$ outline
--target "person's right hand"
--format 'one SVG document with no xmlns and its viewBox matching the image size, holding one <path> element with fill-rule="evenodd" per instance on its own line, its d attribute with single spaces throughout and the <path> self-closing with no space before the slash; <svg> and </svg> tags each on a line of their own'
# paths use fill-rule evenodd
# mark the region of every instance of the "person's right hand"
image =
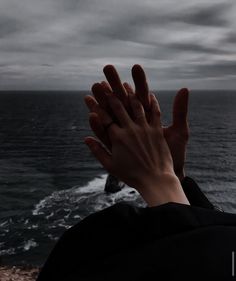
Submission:
<svg viewBox="0 0 236 281">
<path fill-rule="evenodd" d="M 123 103 L 129 112 L 128 93 L 135 93 L 135 94 L 141 102 L 145 110 L 147 118 L 149 118 L 150 98 L 149 89 L 145 73 L 141 66 L 135 64 L 132 69 L 132 74 L 135 86 L 135 92 L 128 83 L 122 83 L 118 74 L 114 66 L 108 65 L 104 67 L 104 73 L 109 83 L 104 81 L 101 83 L 97 83 L 93 85 L 92 90 L 95 98 L 91 97 L 86 97 L 85 101 L 90 111 L 98 113 L 102 109 L 103 109 L 112 115 L 108 104 L 107 97 L 104 93 L 104 89 L 108 93 L 114 93 Z M 163 128 L 164 135 L 171 153 L 174 165 L 174 170 L 180 181 L 185 177 L 184 168 L 187 144 L 189 137 L 189 128 L 187 120 L 188 104 L 188 89 L 182 88 L 176 95 L 173 106 L 173 124 Z M 110 141 L 100 121 L 98 119 L 92 121 L 91 126 L 98 138 L 110 149 Z"/>
<path fill-rule="evenodd" d="M 179 91 L 175 97 L 173 107 L 173 118 L 172 125 L 163 128 L 164 136 L 170 149 L 173 160 L 175 173 L 181 182 L 185 176 L 184 167 L 186 156 L 186 151 L 187 145 L 189 138 L 189 127 L 187 118 L 188 108 L 188 98 L 189 94 L 187 89 L 184 88 Z"/>
<path fill-rule="evenodd" d="M 149 122 L 148 122 L 142 105 L 134 94 L 129 94 L 129 103 L 133 118 L 131 118 L 124 106 L 115 95 L 110 94 L 108 97 L 108 102 L 113 113 L 118 123 L 113 122 L 111 116 L 103 110 L 99 113 L 99 117 L 96 113 L 90 113 L 90 121 L 99 119 L 106 128 L 111 144 L 111 150 L 109 153 L 101 143 L 92 137 L 86 137 L 85 141 L 94 155 L 107 171 L 138 191 L 150 207 L 170 202 L 189 204 L 178 179 L 175 174 L 173 168 L 173 161 L 168 146 L 164 137 L 160 119 L 160 110 L 158 102 L 153 94 L 150 97 L 150 101 Z"/>
</svg>

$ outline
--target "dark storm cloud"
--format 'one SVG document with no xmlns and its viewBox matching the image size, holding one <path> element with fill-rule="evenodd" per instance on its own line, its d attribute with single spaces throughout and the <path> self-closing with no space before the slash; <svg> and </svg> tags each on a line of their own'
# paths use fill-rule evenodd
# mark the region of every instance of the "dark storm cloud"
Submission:
<svg viewBox="0 0 236 281">
<path fill-rule="evenodd" d="M 7 45 L 0 47 L 0 50 L 3 54 L 3 52 L 10 54 L 11 53 L 26 53 L 35 52 L 36 50 L 37 49 L 26 45 L 24 46 L 19 46 L 11 44 L 12 45 L 6 46 Z"/>
<path fill-rule="evenodd" d="M 236 5 L 235 1 L 211 0 L 183 0 L 179 1 L 173 0 L 158 1 L 154 0 L 94 0 L 87 1 L 77 0 L 1 0 L 0 7 L 0 84 L 2 89 L 79 89 L 90 88 L 91 82 L 103 79 L 101 70 L 104 64 L 111 63 L 116 64 L 123 78 L 130 77 L 130 67 L 135 63 L 141 63 L 147 70 L 153 87 L 159 86 L 163 88 L 176 87 L 179 83 L 193 85 L 201 78 L 205 81 L 204 87 L 215 88 L 215 78 L 220 78 L 222 86 L 229 87 L 229 78 L 233 81 L 235 70 L 234 64 L 236 53 L 234 45 L 236 38 L 235 34 L 236 24 L 235 16 L 236 10 Z M 223 81 L 227 75 L 227 82 Z"/>
<path fill-rule="evenodd" d="M 173 88 L 176 89 L 184 87 L 188 87 L 190 89 L 229 89 L 235 89 L 236 71 L 236 61 L 230 62 L 218 61 L 220 62 L 209 63 L 205 63 L 193 62 L 190 64 L 184 64 L 176 63 L 168 68 L 161 68 L 160 71 L 146 67 L 150 81 L 157 81 L 157 85 L 154 89 L 162 89 L 164 84 L 163 85 L 163 80 L 168 80 L 169 89 Z M 225 86 L 228 84 L 228 87 Z M 211 85 L 211 87 L 208 86 Z"/>
<path fill-rule="evenodd" d="M 213 47 L 201 45 L 200 43 L 187 43 L 175 42 L 177 43 L 173 43 L 168 47 L 172 50 L 177 50 L 194 53 L 198 53 L 215 54 L 228 54 L 233 53 L 229 51 L 219 47 Z"/>
<path fill-rule="evenodd" d="M 59 2 L 64 11 L 68 11 L 72 12 L 74 11 L 78 11 L 78 9 L 83 10 L 87 10 L 88 6 L 89 8 L 90 3 L 87 3 L 90 1 L 78 0 L 69 0 L 65 1 L 63 0 L 59 0 Z"/>
<path fill-rule="evenodd" d="M 19 32 L 26 27 L 23 22 L 14 18 L 8 17 L 5 16 L 0 14 L 0 38 L 3 38 L 16 33 Z"/>
<path fill-rule="evenodd" d="M 103 41 L 105 37 L 113 39 L 128 40 L 134 40 L 141 41 L 137 39 L 151 27 L 162 28 L 166 28 L 166 32 L 169 30 L 168 26 L 179 23 L 183 23 L 200 26 L 221 27 L 227 26 L 229 24 L 229 20 L 227 17 L 227 11 L 232 7 L 232 3 L 222 3 L 218 4 L 214 4 L 210 5 L 209 4 L 205 7 L 199 7 L 195 6 L 187 8 L 180 10 L 176 9 L 175 13 L 169 13 L 169 11 L 159 11 L 148 6 L 138 10 L 131 11 L 127 14 L 121 14 L 119 18 L 115 19 L 112 23 L 108 25 L 104 24 L 101 30 L 97 29 L 93 31 L 90 35 L 89 40 L 96 40 L 99 36 Z"/>
<path fill-rule="evenodd" d="M 216 4 L 209 5 L 208 7 L 199 7 L 201 8 L 195 7 L 193 8 L 188 11 L 180 17 L 179 16 L 179 20 L 181 20 L 186 23 L 198 25 L 203 26 L 214 26 L 218 27 L 221 26 L 225 26 L 229 24 L 229 21 L 226 16 L 227 11 L 231 8 L 232 4 L 228 2 L 224 3 Z"/>
<path fill-rule="evenodd" d="M 200 78 L 204 77 L 211 78 L 217 78 L 231 76 L 229 77 L 234 76 L 235 79 L 236 77 L 236 61 L 234 62 L 217 62 L 210 64 L 205 64 L 205 63 L 193 65 L 191 67 L 191 71 L 182 69 L 181 71 L 178 71 L 178 74 L 179 78 Z M 173 76 L 176 75 L 177 68 L 176 68 L 172 70 L 173 72 Z"/>
<path fill-rule="evenodd" d="M 236 33 L 234 32 L 230 32 L 232 33 L 227 34 L 225 37 L 223 41 L 226 42 L 234 44 L 236 44 Z"/>
<path fill-rule="evenodd" d="M 236 79 L 236 61 L 223 61 L 219 62 L 216 62 L 211 64 L 207 64 L 199 65 L 195 67 L 196 73 L 197 74 L 200 76 L 204 74 L 205 75 L 208 77 L 222 77 L 230 75 L 234 76 L 234 79 Z"/>
</svg>

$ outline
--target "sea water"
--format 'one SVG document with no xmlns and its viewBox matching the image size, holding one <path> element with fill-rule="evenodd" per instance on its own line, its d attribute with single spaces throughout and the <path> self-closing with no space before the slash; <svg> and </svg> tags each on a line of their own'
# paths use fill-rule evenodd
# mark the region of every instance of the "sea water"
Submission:
<svg viewBox="0 0 236 281">
<path fill-rule="evenodd" d="M 89 93 L 83 92 L 0 92 L 0 255 L 6 264 L 29 264 L 42 265 L 50 251 L 64 231 L 88 215 L 124 200 L 139 206 L 146 206 L 138 194 L 130 186 L 115 194 L 107 195 L 103 192 L 107 173 L 93 157 L 84 143 L 84 136 L 92 135 L 88 122 L 88 111 L 83 101 L 84 96 Z M 209 199 L 215 204 L 222 207 L 224 211 L 236 213 L 236 91 L 192 91 L 190 95 L 189 124 L 191 132 L 186 163 L 186 174 L 196 180 Z M 170 124 L 173 98 L 176 92 L 170 91 L 156 92 L 163 113 L 162 120 L 165 125 Z"/>
</svg>

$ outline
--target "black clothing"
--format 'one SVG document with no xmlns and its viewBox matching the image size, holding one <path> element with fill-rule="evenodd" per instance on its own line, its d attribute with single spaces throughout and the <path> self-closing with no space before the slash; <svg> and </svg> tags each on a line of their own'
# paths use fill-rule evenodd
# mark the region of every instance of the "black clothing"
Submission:
<svg viewBox="0 0 236 281">
<path fill-rule="evenodd" d="M 124 203 L 120 203 L 89 216 L 73 227 L 65 232 L 50 255 L 39 276 L 37 281 L 48 280 L 55 281 L 68 280 L 94 280 L 109 280 L 116 281 L 125 280 L 129 281 L 136 280 L 203 280 L 207 279 L 214 280 L 232 280 L 232 251 L 236 251 L 236 215 L 216 211 L 213 206 L 191 179 L 187 178 L 182 185 L 191 204 L 196 204 L 191 206 L 177 203 L 169 203 L 154 207 L 148 207 L 144 208 L 134 207 Z M 196 190 L 196 196 L 193 195 Z"/>
<path fill-rule="evenodd" d="M 201 190 L 195 181 L 189 177 L 185 177 L 183 181 L 181 183 L 185 194 L 188 199 L 191 206 L 195 206 L 200 207 L 211 209 L 215 209 L 215 207 L 208 199 Z"/>
</svg>

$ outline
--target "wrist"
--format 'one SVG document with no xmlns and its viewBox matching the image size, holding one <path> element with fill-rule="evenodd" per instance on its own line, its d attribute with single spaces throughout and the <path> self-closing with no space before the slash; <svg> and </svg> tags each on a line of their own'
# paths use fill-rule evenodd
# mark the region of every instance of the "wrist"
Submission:
<svg viewBox="0 0 236 281">
<path fill-rule="evenodd" d="M 183 168 L 181 171 L 175 171 L 175 173 L 178 178 L 181 183 L 185 177 L 185 172 Z"/>
<path fill-rule="evenodd" d="M 152 181 L 148 180 L 143 183 L 142 187 L 138 188 L 137 189 L 149 207 L 156 206 L 170 202 L 180 203 L 185 204 L 189 204 L 189 202 L 182 188 L 180 181 L 177 176 L 173 173 L 174 174 L 170 173 L 166 174 L 164 173 L 160 176 L 159 174 L 158 178 L 152 180 Z"/>
</svg>

